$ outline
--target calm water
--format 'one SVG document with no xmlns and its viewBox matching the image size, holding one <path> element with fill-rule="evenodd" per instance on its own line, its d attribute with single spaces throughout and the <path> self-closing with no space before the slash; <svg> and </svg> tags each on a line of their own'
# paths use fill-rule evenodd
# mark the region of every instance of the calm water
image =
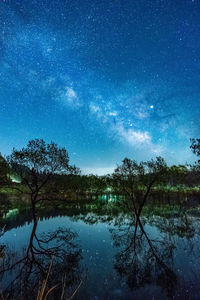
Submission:
<svg viewBox="0 0 200 300">
<path fill-rule="evenodd" d="M 62 280 L 66 282 L 65 291 L 65 299 L 69 298 L 77 289 L 74 299 L 200 299 L 200 218 L 182 212 L 180 217 L 167 215 L 160 216 L 153 213 L 141 216 L 138 221 L 132 216 L 121 213 L 98 214 L 91 211 L 87 212 L 85 208 L 82 214 L 80 207 L 78 211 L 74 210 L 74 214 L 71 210 L 69 214 L 62 212 L 62 216 L 54 212 L 54 216 L 45 218 L 41 212 L 37 223 L 32 222 L 29 213 L 19 214 L 17 210 L 8 212 L 1 222 L 1 227 L 5 226 L 5 232 L 0 239 L 0 244 L 2 249 L 0 260 L 1 271 L 0 275 L 1 285 L 4 295 L 10 295 L 10 299 L 35 299 L 38 289 L 49 270 L 49 287 L 57 285 L 49 299 L 57 299 L 63 290 L 59 284 Z"/>
</svg>

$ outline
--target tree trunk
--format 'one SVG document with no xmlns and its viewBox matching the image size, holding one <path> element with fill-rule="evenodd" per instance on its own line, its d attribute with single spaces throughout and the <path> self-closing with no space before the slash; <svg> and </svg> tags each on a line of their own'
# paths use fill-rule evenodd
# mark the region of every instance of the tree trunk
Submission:
<svg viewBox="0 0 200 300">
<path fill-rule="evenodd" d="M 31 196 L 31 204 L 32 216 L 35 224 L 37 222 L 36 207 L 35 208 L 36 203 L 35 202 L 36 196 L 32 195 Z"/>
</svg>

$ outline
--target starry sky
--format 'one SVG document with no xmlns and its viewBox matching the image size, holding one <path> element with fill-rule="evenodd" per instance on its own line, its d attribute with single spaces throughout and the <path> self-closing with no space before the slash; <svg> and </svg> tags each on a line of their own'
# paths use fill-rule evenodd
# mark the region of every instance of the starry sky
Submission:
<svg viewBox="0 0 200 300">
<path fill-rule="evenodd" d="M 126 156 L 138 160 L 146 160 L 160 155 L 164 157 L 169 164 L 192 162 L 196 159 L 189 148 L 191 137 L 200 137 L 200 0 L 0 0 L 0 152 L 4 155 L 10 154 L 13 147 L 20 148 L 33 138 L 42 138 L 48 142 L 54 141 L 68 150 L 71 162 L 76 164 L 86 173 L 104 174 L 111 171 Z"/>
</svg>

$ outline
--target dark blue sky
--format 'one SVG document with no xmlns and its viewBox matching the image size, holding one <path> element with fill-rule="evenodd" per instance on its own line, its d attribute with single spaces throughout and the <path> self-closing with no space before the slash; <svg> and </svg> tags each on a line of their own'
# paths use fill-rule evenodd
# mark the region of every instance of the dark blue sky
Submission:
<svg viewBox="0 0 200 300">
<path fill-rule="evenodd" d="M 65 0 L 0 0 L 0 145 L 2 154 L 9 154 L 13 147 L 19 148 L 27 144 L 28 140 L 36 137 L 43 138 L 48 142 L 52 140 L 67 148 L 72 162 L 87 172 L 103 173 L 110 170 L 126 156 L 138 160 L 145 160 L 160 155 L 167 159 L 168 164 L 192 162 L 194 157 L 189 148 L 191 137 L 199 137 L 200 127 L 200 1 L 196 0 Z"/>
</svg>

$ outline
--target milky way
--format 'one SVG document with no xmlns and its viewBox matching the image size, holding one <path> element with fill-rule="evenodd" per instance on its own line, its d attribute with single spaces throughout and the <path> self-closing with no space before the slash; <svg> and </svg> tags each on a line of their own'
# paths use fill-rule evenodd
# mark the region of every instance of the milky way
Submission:
<svg viewBox="0 0 200 300">
<path fill-rule="evenodd" d="M 195 159 L 189 148 L 190 138 L 199 136 L 200 102 L 200 37 L 200 1 L 130 0 L 75 0 L 67 1 L 5 0 L 0 2 L 0 152 L 5 155 L 10 153 L 13 147 L 19 148 L 23 146 L 32 138 L 39 137 L 48 141 L 52 140 L 67 148 L 71 161 L 81 167 L 86 172 L 95 172 L 101 174 L 111 171 L 125 156 L 138 160 L 146 160 L 159 155 L 163 156 L 169 164 L 190 162 Z"/>
</svg>

